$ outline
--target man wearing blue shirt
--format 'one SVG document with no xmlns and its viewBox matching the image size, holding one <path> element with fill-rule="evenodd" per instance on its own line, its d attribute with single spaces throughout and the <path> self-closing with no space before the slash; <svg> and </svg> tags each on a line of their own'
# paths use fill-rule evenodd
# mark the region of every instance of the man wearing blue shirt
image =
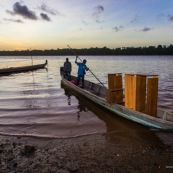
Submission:
<svg viewBox="0 0 173 173">
<path fill-rule="evenodd" d="M 82 79 L 82 88 L 84 88 L 84 83 L 85 69 L 87 71 L 90 69 L 86 66 L 86 62 L 87 62 L 84 58 L 83 62 L 77 62 L 77 55 L 76 58 L 75 62 L 78 66 L 78 74 L 77 81 L 77 85 L 79 85 L 80 79 L 81 77 Z"/>
</svg>

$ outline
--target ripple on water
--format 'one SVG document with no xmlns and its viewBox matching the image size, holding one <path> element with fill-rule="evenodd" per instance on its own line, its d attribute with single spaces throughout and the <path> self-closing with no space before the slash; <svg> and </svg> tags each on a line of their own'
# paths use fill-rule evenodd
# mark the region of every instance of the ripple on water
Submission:
<svg viewBox="0 0 173 173">
<path fill-rule="evenodd" d="M 58 138 L 75 137 L 83 135 L 100 134 L 108 133 L 109 139 L 112 139 L 117 142 L 120 141 L 128 141 L 136 138 L 140 141 L 146 142 L 153 138 L 153 133 L 144 127 L 120 118 L 114 117 L 110 114 L 89 103 L 82 99 L 77 98 L 69 92 L 61 87 L 61 79 L 59 75 L 59 69 L 62 65 L 66 57 L 34 57 L 36 63 L 42 62 L 46 59 L 49 59 L 48 70 L 42 69 L 34 72 L 20 73 L 7 76 L 0 76 L 0 134 L 7 135 L 26 136 L 52 138 Z M 173 57 L 163 57 L 163 59 L 158 57 L 130 57 L 126 56 L 106 57 L 86 57 L 88 66 L 97 77 L 107 86 L 107 73 L 149 73 L 159 74 L 159 96 L 158 103 L 159 107 L 172 111 L 173 109 L 173 68 Z M 5 59 L 6 64 L 8 65 L 8 59 L 10 65 L 14 66 L 23 64 L 22 59 L 15 59 L 14 65 L 12 65 L 13 57 L 0 57 L 0 62 Z M 74 57 L 69 57 L 69 59 L 72 63 L 73 69 L 72 74 L 76 76 L 77 67 L 74 62 Z M 99 83 L 89 72 L 87 72 L 86 79 Z M 147 136 L 145 140 L 141 137 Z M 28 57 L 23 57 L 27 60 Z"/>
</svg>

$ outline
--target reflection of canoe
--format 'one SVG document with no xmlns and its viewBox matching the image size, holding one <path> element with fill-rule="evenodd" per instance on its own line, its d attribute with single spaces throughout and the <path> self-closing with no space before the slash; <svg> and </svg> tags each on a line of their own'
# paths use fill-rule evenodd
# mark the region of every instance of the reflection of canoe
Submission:
<svg viewBox="0 0 173 173">
<path fill-rule="evenodd" d="M 4 75 L 14 73 L 24 72 L 29 71 L 40 69 L 44 68 L 47 64 L 47 59 L 46 62 L 43 64 L 31 65 L 29 66 L 15 67 L 8 68 L 0 69 L 0 75 Z"/>
<path fill-rule="evenodd" d="M 85 85 L 84 89 L 80 88 L 64 78 L 64 76 L 62 68 L 61 67 L 60 71 L 62 79 L 62 81 L 61 81 L 64 86 L 70 89 L 77 94 L 79 94 L 86 98 L 90 100 L 94 103 L 100 106 L 105 109 L 110 111 L 115 114 L 130 120 L 141 124 L 147 126 L 158 129 L 167 130 L 173 130 L 173 113 L 167 112 L 166 111 L 159 108 L 158 107 L 157 113 L 157 117 L 153 117 L 143 113 L 141 113 L 125 107 L 125 106 L 118 104 L 109 104 L 106 100 L 106 88 L 97 84 L 93 83 L 89 81 L 85 80 Z M 72 75 L 71 79 L 75 81 L 76 77 Z"/>
<path fill-rule="evenodd" d="M 131 144 L 131 142 L 133 146 L 140 143 L 140 146 L 145 145 L 154 145 L 159 144 L 161 147 L 162 143 L 161 140 L 155 135 L 154 131 L 152 131 L 148 128 L 132 121 L 130 121 L 126 119 L 119 116 L 114 116 L 110 111 L 106 111 L 106 109 L 100 109 L 100 107 L 95 104 L 91 104 L 93 103 L 89 101 L 91 100 L 86 99 L 80 95 L 74 94 L 76 93 L 73 94 L 73 91 L 68 89 L 62 85 L 61 87 L 63 88 L 68 99 L 69 100 L 72 95 L 75 95 L 75 96 L 78 101 L 78 109 L 82 107 L 82 111 L 90 111 L 94 113 L 97 117 L 105 123 L 106 127 L 106 133 L 105 138 L 110 141 L 114 143 L 123 145 L 126 144 Z M 139 140 L 134 140 L 134 139 L 138 139 Z"/>
</svg>

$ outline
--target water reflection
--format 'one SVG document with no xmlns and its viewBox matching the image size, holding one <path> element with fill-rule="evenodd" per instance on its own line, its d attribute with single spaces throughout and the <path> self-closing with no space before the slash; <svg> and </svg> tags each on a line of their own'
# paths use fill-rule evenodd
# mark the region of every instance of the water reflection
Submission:
<svg viewBox="0 0 173 173">
<path fill-rule="evenodd" d="M 64 89 L 64 93 L 67 97 L 68 105 L 71 105 L 71 96 L 72 96 L 70 92 L 68 91 L 70 90 Z"/>
<path fill-rule="evenodd" d="M 33 108 L 37 107 L 35 106 L 37 102 L 35 101 L 37 100 L 32 99 L 31 95 L 32 96 L 33 95 L 37 95 L 38 93 L 38 92 L 35 88 L 35 80 L 34 73 L 33 71 L 29 74 L 31 74 L 31 78 L 32 82 L 28 83 L 24 83 L 23 86 L 24 84 L 24 88 L 28 88 L 29 85 L 30 90 L 25 90 L 21 91 L 21 94 L 27 97 L 27 99 L 24 99 L 22 107 Z"/>
<path fill-rule="evenodd" d="M 83 112 L 87 112 L 87 108 L 84 103 L 79 100 L 78 99 L 77 112 L 77 120 L 80 120 L 81 113 Z M 69 90 L 65 88 L 63 88 L 63 86 L 61 87 L 64 89 L 64 93 L 67 97 L 67 98 L 68 105 L 71 105 L 71 98 L 72 94 L 71 94 L 70 90 Z"/>
<path fill-rule="evenodd" d="M 113 115 L 97 106 L 94 105 L 85 99 L 78 96 L 76 98 L 70 93 L 64 96 L 65 91 L 60 88 L 60 84 L 61 78 L 59 74 L 59 69 L 62 65 L 64 61 L 64 56 L 58 58 L 53 56 L 49 57 L 35 57 L 38 61 L 42 61 L 44 58 L 49 60 L 48 72 L 44 69 L 34 71 L 32 75 L 30 72 L 15 74 L 3 77 L 0 77 L 0 92 L 1 96 L 0 101 L 0 110 L 4 117 L 0 122 L 7 122 L 11 121 L 15 129 L 11 130 L 11 133 L 18 131 L 20 133 L 24 132 L 19 127 L 14 125 L 14 121 L 20 124 L 26 123 L 27 120 L 31 120 L 34 125 L 33 129 L 31 127 L 31 132 L 34 131 L 34 135 L 61 136 L 68 136 L 97 133 L 106 133 L 105 138 L 115 143 L 123 144 L 124 143 L 140 143 L 138 144 L 146 143 L 160 143 L 159 139 L 156 137 L 155 133 L 158 134 L 143 126 L 129 121 L 118 116 Z M 101 81 L 107 85 L 107 74 L 119 72 L 126 73 L 155 73 L 159 75 L 159 96 L 158 105 L 172 112 L 173 98 L 173 85 L 172 87 L 173 79 L 173 60 L 171 56 L 152 57 L 118 56 L 109 57 L 107 56 L 95 57 L 87 57 L 89 60 L 88 65 Z M 0 61 L 3 60 L 7 65 L 9 60 L 18 60 L 18 57 L 0 57 Z M 97 81 L 91 74 L 87 73 L 86 79 L 97 83 Z M 71 75 L 76 75 L 77 67 L 75 64 Z M 163 141 L 168 138 L 167 133 L 162 134 Z M 8 127 L 3 126 L 6 131 Z M 28 60 L 28 56 L 24 58 Z M 69 133 L 70 130 L 73 133 Z"/>
<path fill-rule="evenodd" d="M 79 121 L 80 120 L 81 112 L 87 112 L 87 108 L 84 103 L 79 100 L 77 108 L 78 109 L 77 113 L 77 117 Z"/>
<path fill-rule="evenodd" d="M 117 114 L 117 116 L 106 110 L 101 108 L 94 104 L 92 104 L 87 100 L 83 100 L 90 111 L 94 112 L 96 116 L 100 119 L 105 122 L 107 130 L 107 134 L 106 134 L 105 138 L 110 141 L 117 144 L 126 144 L 126 143 L 130 144 L 134 144 L 147 145 L 151 144 L 152 145 L 157 144 L 155 145 L 162 144 L 161 140 L 156 136 L 154 132 L 149 129 L 149 128 L 123 118 L 118 116 Z M 81 100 L 83 98 L 77 98 Z"/>
<path fill-rule="evenodd" d="M 80 116 L 81 112 L 90 111 L 94 113 L 98 118 L 98 121 L 101 120 L 105 123 L 106 129 L 105 139 L 108 140 L 113 143 L 120 144 L 124 144 L 141 145 L 139 146 L 146 145 L 163 145 L 162 141 L 160 139 L 155 133 L 155 132 L 149 129 L 149 128 L 139 124 L 132 122 L 117 115 L 117 116 L 93 103 L 86 99 L 74 93 L 75 96 L 79 103 L 77 107 L 78 111 L 77 112 L 77 117 L 80 121 Z M 70 91 L 66 89 L 64 89 L 68 97 L 71 97 L 72 95 Z"/>
<path fill-rule="evenodd" d="M 19 91 L 21 96 L 22 96 L 23 101 L 21 107 L 30 108 L 39 108 L 44 107 L 48 108 L 52 107 L 52 96 L 54 96 L 56 91 L 51 89 L 52 85 L 50 85 L 48 79 L 47 82 L 44 78 L 45 83 L 39 83 L 38 73 L 40 75 L 39 71 L 33 71 L 26 73 L 28 78 L 29 77 L 31 77 L 24 82 L 22 84 L 22 90 Z M 47 79 L 48 74 L 46 72 L 46 75 L 43 76 Z M 42 71 L 45 69 L 41 69 Z M 48 70 L 45 71 L 48 72 Z M 21 80 L 20 80 L 21 82 L 23 81 Z M 46 85 L 46 90 L 45 88 Z"/>
</svg>

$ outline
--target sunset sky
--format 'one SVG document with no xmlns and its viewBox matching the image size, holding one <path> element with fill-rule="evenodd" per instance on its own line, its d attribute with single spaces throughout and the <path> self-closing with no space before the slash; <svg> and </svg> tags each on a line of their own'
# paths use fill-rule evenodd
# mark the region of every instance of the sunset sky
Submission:
<svg viewBox="0 0 173 173">
<path fill-rule="evenodd" d="M 124 47 L 155 46 L 160 45 L 168 45 L 173 44 L 173 0 L 29 0 L 31 1 L 25 0 L 20 1 L 12 0 L 0 0 L 0 50 L 10 50 L 43 49 L 48 49 L 67 48 L 67 44 L 74 48 L 107 47 L 111 48 Z"/>
</svg>

